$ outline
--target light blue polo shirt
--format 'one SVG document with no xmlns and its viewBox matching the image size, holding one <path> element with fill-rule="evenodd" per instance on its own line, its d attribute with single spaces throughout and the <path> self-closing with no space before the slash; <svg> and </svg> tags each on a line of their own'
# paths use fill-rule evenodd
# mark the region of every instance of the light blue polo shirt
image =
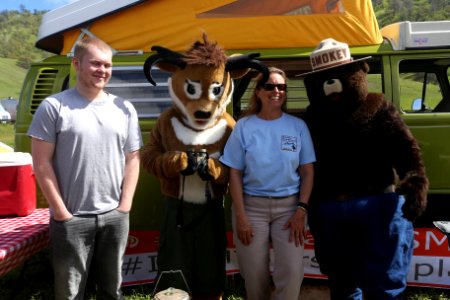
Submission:
<svg viewBox="0 0 450 300">
<path fill-rule="evenodd" d="M 279 119 L 269 121 L 261 119 L 255 115 L 248 116 L 239 120 L 229 138 L 220 161 L 230 167 L 243 172 L 243 190 L 245 194 L 261 196 L 272 196 L 277 197 L 290 195 L 300 192 L 300 178 L 298 170 L 301 165 L 316 162 L 315 154 L 310 134 L 304 121 L 291 115 L 284 113 Z"/>
</svg>

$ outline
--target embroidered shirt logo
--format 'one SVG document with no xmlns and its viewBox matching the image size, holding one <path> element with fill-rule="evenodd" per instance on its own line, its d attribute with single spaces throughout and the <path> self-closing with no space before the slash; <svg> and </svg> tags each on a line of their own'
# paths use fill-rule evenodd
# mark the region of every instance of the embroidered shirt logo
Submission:
<svg viewBox="0 0 450 300">
<path fill-rule="evenodd" d="M 297 151 L 297 147 L 298 149 L 297 142 L 297 137 L 293 136 L 288 136 L 285 135 L 281 136 L 281 150 L 286 151 L 298 152 Z"/>
</svg>

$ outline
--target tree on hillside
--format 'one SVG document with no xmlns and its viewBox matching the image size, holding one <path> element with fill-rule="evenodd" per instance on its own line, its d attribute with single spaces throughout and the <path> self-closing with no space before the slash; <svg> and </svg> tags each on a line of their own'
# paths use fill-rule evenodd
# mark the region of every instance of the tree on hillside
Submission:
<svg viewBox="0 0 450 300">
<path fill-rule="evenodd" d="M 50 55 L 50 54 L 34 47 L 42 15 L 46 11 L 37 11 L 31 12 L 22 5 L 20 7 L 20 11 L 12 10 L 13 11 L 4 10 L 0 12 L 0 57 L 13 58 L 18 60 L 18 65 L 26 69 L 29 67 L 30 63 L 40 60 Z"/>
<path fill-rule="evenodd" d="M 442 20 L 446 20 L 450 19 L 450 5 L 448 5 L 448 0 L 373 0 L 372 2 L 380 28 L 391 23 L 403 21 L 421 21 Z"/>
</svg>

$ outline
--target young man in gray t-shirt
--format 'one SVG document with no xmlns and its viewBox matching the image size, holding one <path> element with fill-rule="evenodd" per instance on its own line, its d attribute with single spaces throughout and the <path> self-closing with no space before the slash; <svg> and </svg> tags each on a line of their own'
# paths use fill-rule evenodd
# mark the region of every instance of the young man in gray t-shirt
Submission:
<svg viewBox="0 0 450 300">
<path fill-rule="evenodd" d="M 141 135 L 136 111 L 131 103 L 108 93 L 104 89 L 111 76 L 112 66 L 112 51 L 108 45 L 96 38 L 88 38 L 77 42 L 72 63 L 77 75 L 76 87 L 46 98 L 39 106 L 28 132 L 32 139 L 32 154 L 36 177 L 40 187 L 49 204 L 51 216 L 50 225 L 50 234 L 55 284 L 55 299 L 82 299 L 91 261 L 96 263 L 92 266 L 95 271 L 98 298 L 121 299 L 121 268 L 129 231 L 129 213 L 139 174 L 139 150 L 142 145 Z"/>
</svg>

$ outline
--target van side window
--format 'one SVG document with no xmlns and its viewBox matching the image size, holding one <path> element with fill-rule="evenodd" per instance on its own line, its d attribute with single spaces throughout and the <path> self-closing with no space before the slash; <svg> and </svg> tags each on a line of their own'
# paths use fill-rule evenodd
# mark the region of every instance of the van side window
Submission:
<svg viewBox="0 0 450 300">
<path fill-rule="evenodd" d="M 366 61 L 369 65 L 369 72 L 367 76 L 368 86 L 368 91 L 372 93 L 384 93 L 384 89 L 382 73 L 382 67 L 381 58 L 377 56 L 373 57 Z M 359 57 L 355 57 L 356 60 Z"/>
<path fill-rule="evenodd" d="M 399 81 L 400 87 L 400 106 L 404 113 L 441 113 L 450 112 L 449 68 L 450 60 L 446 59 L 424 59 L 422 60 L 416 59 L 414 60 L 404 60 L 400 62 L 400 76 Z"/>
<path fill-rule="evenodd" d="M 140 119 L 146 119 L 157 118 L 166 109 L 171 106 L 171 101 L 168 89 L 168 85 L 167 81 L 170 74 L 166 72 L 163 72 L 156 68 L 152 70 L 152 76 L 157 84 L 156 87 L 150 84 L 145 77 L 142 66 L 118 66 L 113 68 L 112 76 L 106 88 L 109 92 L 130 101 L 136 109 Z"/>
</svg>

